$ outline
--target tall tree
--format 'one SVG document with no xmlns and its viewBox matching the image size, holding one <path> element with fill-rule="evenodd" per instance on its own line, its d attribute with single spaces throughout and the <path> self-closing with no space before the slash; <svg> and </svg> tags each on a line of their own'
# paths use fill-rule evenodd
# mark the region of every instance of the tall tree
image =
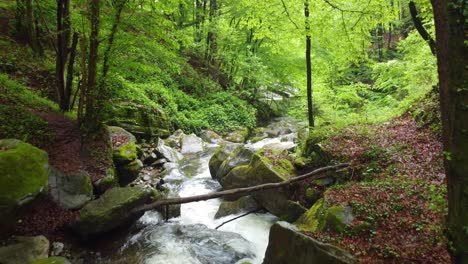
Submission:
<svg viewBox="0 0 468 264">
<path fill-rule="evenodd" d="M 454 247 L 453 258 L 453 263 L 468 263 L 468 82 L 468 51 L 466 29 L 467 31 L 467 22 L 468 6 L 466 1 L 454 0 L 431 0 L 434 14 L 436 33 L 436 44 L 438 67 L 442 122 L 443 141 L 445 158 L 444 163 L 446 173 L 448 190 L 448 233 Z"/>
<path fill-rule="evenodd" d="M 27 42 L 33 51 L 37 54 L 42 55 L 43 53 L 43 49 L 40 43 L 38 35 L 38 25 L 36 17 L 34 13 L 33 0 L 16 0 L 16 29 L 19 36 L 25 38 Z"/>
<path fill-rule="evenodd" d="M 73 38 L 71 46 L 70 45 L 71 30 L 70 9 L 70 0 L 57 0 L 57 11 L 56 17 L 57 21 L 56 52 L 56 91 L 61 111 L 70 111 L 73 79 L 73 74 L 76 50 L 79 36 L 76 32 L 73 34 Z"/>
<path fill-rule="evenodd" d="M 311 56 L 311 43 L 310 26 L 309 15 L 310 17 L 309 6 L 309 1 L 307 0 L 304 3 L 305 24 L 306 36 L 306 63 L 307 85 L 307 95 L 308 115 L 309 127 L 314 127 L 314 120 L 312 94 L 312 79 Z"/>
</svg>

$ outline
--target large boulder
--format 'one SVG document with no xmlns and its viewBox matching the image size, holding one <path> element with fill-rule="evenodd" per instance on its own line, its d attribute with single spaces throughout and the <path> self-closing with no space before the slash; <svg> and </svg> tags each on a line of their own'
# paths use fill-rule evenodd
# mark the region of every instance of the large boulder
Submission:
<svg viewBox="0 0 468 264">
<path fill-rule="evenodd" d="M 337 205 L 331 206 L 327 206 L 324 198 L 317 201 L 311 208 L 298 219 L 295 223 L 300 229 L 305 231 L 312 232 L 330 230 L 338 232 L 344 232 L 347 228 L 351 228 L 354 217 L 352 213 L 351 207 L 347 206 Z"/>
<path fill-rule="evenodd" d="M 216 219 L 219 218 L 230 215 L 235 214 L 256 210 L 260 209 L 262 207 L 250 196 L 244 196 L 235 201 L 222 201 L 215 216 Z"/>
<path fill-rule="evenodd" d="M 122 103 L 120 104 L 115 104 L 113 107 L 112 115 L 107 122 L 109 125 L 113 125 L 121 127 L 135 135 L 139 138 L 150 139 L 161 137 L 165 137 L 170 136 L 171 126 L 167 116 L 163 110 L 151 106 L 145 105 L 129 104 Z"/>
<path fill-rule="evenodd" d="M 85 205 L 79 212 L 79 217 L 73 225 L 73 229 L 82 237 L 86 237 L 107 232 L 113 229 L 128 223 L 142 215 L 142 214 L 133 215 L 129 212 L 136 207 L 140 206 L 157 198 L 154 193 L 146 191 L 138 187 L 124 187 L 122 188 L 114 188 L 106 192 L 98 199 L 92 201 Z"/>
<path fill-rule="evenodd" d="M 112 126 L 108 126 L 109 135 L 111 139 L 113 150 L 113 160 L 116 165 L 124 165 L 129 163 L 137 159 L 137 154 L 136 139 L 134 135 L 124 129 L 120 127 Z"/>
<path fill-rule="evenodd" d="M 163 140 L 159 140 L 158 144 L 155 150 L 159 158 L 163 158 L 170 162 L 174 162 L 176 163 L 182 160 L 183 159 L 183 155 L 181 153 L 174 149 L 166 145 L 165 144 Z"/>
<path fill-rule="evenodd" d="M 222 137 L 215 132 L 210 130 L 202 130 L 200 137 L 205 141 L 209 143 L 217 144 L 223 141 Z"/>
<path fill-rule="evenodd" d="M 249 131 L 247 128 L 243 128 L 231 132 L 224 136 L 225 141 L 229 141 L 235 143 L 245 143 L 249 135 Z"/>
<path fill-rule="evenodd" d="M 116 172 L 118 180 L 121 186 L 126 186 L 137 178 L 143 166 L 142 162 L 138 159 L 138 149 L 136 143 L 136 139 L 134 135 L 122 128 L 114 126 L 109 126 L 108 129 L 112 143 L 113 151 L 113 160 L 116 167 Z"/>
<path fill-rule="evenodd" d="M 183 135 L 180 140 L 181 149 L 181 153 L 184 154 L 189 154 L 198 153 L 203 151 L 203 140 L 195 135 L 196 134 L 192 134 L 188 135 Z"/>
<path fill-rule="evenodd" d="M 293 166 L 289 161 L 279 162 L 279 165 L 274 165 L 271 160 L 261 155 L 261 151 L 254 154 L 249 164 L 233 168 L 228 174 L 219 180 L 224 189 L 230 189 L 246 187 L 269 183 L 275 183 L 284 181 L 295 175 L 293 171 L 292 172 Z M 258 201 L 268 211 L 284 220 L 291 222 L 295 220 L 307 210 L 298 203 L 290 200 L 291 194 L 286 188 L 282 189 L 276 189 L 263 191 L 253 194 L 254 199 Z"/>
<path fill-rule="evenodd" d="M 211 158 L 209 162 L 209 168 L 211 176 L 214 180 L 215 178 L 216 180 L 218 171 L 223 162 L 231 155 L 234 150 L 242 146 L 243 145 L 239 144 L 225 143 L 226 144 L 221 144 L 217 149 L 213 156 Z"/>
<path fill-rule="evenodd" d="M 4 246 L 0 247 L 0 263 L 5 264 L 25 264 L 30 263 L 36 260 L 43 259 L 48 257 L 50 243 L 44 236 L 26 237 L 19 236 L 15 237 Z"/>
<path fill-rule="evenodd" d="M 18 217 L 26 206 L 43 194 L 47 193 L 48 183 L 48 157 L 47 153 L 31 145 L 15 139 L 4 139 L 0 141 L 0 218 L 3 222 L 0 226 L 0 234 L 4 233 L 10 230 Z"/>
<path fill-rule="evenodd" d="M 249 164 L 251 159 L 253 155 L 254 154 L 252 150 L 245 148 L 242 144 L 232 151 L 232 152 L 221 164 L 218 169 L 215 177 L 212 178 L 217 179 L 219 180 L 225 176 L 234 168 L 238 166 L 245 165 Z"/>
<path fill-rule="evenodd" d="M 119 180 L 120 187 L 121 186 L 125 186 L 137 179 L 142 168 L 143 168 L 143 163 L 138 159 L 136 159 L 131 162 L 127 164 L 123 165 L 117 166 L 117 173 Z"/>
<path fill-rule="evenodd" d="M 331 264 L 345 264 L 354 263 L 353 257 L 347 252 L 339 248 L 332 245 L 322 243 L 314 239 L 303 234 L 294 226 L 285 222 L 277 222 L 271 227 L 269 237 L 269 242 L 264 259 L 263 264 L 287 264 L 291 263 L 300 264 L 320 264 L 324 263 Z"/>
<path fill-rule="evenodd" d="M 49 182 L 50 192 L 54 201 L 63 208 L 68 209 L 78 209 L 93 198 L 93 186 L 89 174 L 84 171 L 74 174 L 64 174 L 56 169 L 51 167 L 49 174 Z"/>
</svg>

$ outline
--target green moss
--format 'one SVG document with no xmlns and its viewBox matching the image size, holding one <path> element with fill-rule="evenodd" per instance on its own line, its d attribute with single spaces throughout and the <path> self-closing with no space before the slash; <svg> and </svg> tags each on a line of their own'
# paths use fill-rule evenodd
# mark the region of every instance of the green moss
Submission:
<svg viewBox="0 0 468 264">
<path fill-rule="evenodd" d="M 136 159 L 137 159 L 137 150 L 135 142 L 130 142 L 126 144 L 125 144 L 118 148 L 113 150 L 113 158 L 115 163 L 118 164 L 127 164 Z"/>
<path fill-rule="evenodd" d="M 48 176 L 47 172 L 48 166 L 48 158 L 47 153 L 29 144 L 13 139 L 0 140 L 0 170 L 2 173 L 2 177 L 0 177 L 0 202 L 3 206 L 6 204 L 15 204 L 28 197 L 36 195 L 39 193 L 45 193 L 47 190 Z"/>
<path fill-rule="evenodd" d="M 326 224 L 324 217 L 325 213 L 324 203 L 324 199 L 323 198 L 319 200 L 318 200 L 311 208 L 298 219 L 295 223 L 301 230 L 305 231 L 314 232 L 319 231 L 324 229 Z"/>
<path fill-rule="evenodd" d="M 327 224 L 328 227 L 333 230 L 338 232 L 342 232 L 345 230 L 346 224 L 345 214 L 347 213 L 345 208 L 342 206 L 333 206 L 329 208 L 328 208 L 326 212 L 325 217 Z"/>
</svg>

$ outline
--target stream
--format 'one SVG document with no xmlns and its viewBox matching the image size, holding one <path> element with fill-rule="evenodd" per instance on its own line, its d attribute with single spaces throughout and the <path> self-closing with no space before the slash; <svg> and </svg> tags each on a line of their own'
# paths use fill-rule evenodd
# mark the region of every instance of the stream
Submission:
<svg viewBox="0 0 468 264">
<path fill-rule="evenodd" d="M 206 201 L 182 204 L 180 217 L 170 219 L 166 222 L 161 214 L 155 211 L 146 212 L 138 221 L 139 230 L 126 236 L 125 241 L 111 257 L 99 263 L 106 263 L 177 264 L 205 264 L 262 263 L 268 243 L 269 230 L 272 224 L 278 220 L 274 215 L 267 213 L 257 213 L 248 215 L 226 224 L 215 230 L 218 225 L 237 216 L 231 215 L 215 220 L 215 215 L 221 203 L 222 199 L 213 199 Z M 195 154 L 186 155 L 178 168 L 173 168 L 167 172 L 165 178 L 166 182 L 165 186 L 170 189 L 170 196 L 176 196 L 185 197 L 218 191 L 222 188 L 219 183 L 211 178 L 208 165 L 210 159 L 216 150 L 218 144 L 206 144 L 203 152 Z M 298 137 L 295 129 L 288 129 L 285 133 L 272 137 L 268 137 L 255 143 L 247 143 L 246 147 L 256 150 L 268 145 L 276 144 L 286 147 L 294 146 L 293 140 Z M 269 125 L 274 127 L 275 123 Z"/>
</svg>

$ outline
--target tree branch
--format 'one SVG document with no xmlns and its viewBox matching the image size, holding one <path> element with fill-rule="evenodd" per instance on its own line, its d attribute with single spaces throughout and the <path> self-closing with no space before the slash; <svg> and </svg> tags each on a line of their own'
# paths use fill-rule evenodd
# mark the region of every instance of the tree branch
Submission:
<svg viewBox="0 0 468 264">
<path fill-rule="evenodd" d="M 430 48 L 433 55 L 436 55 L 436 44 L 434 40 L 424 27 L 420 18 L 418 15 L 417 9 L 415 3 L 412 0 L 408 3 L 412 20 L 415 27 L 418 32 L 421 36 L 428 44 Z"/>
<path fill-rule="evenodd" d="M 332 170 L 337 170 L 349 166 L 349 164 L 339 164 L 337 165 L 329 166 L 317 169 L 313 171 L 300 176 L 294 177 L 282 182 L 272 183 L 263 184 L 250 187 L 240 188 L 227 190 L 201 195 L 192 196 L 188 197 L 165 199 L 157 201 L 153 203 L 147 204 L 136 208 L 131 211 L 132 214 L 135 214 L 154 209 L 164 205 L 181 204 L 202 201 L 223 197 L 235 196 L 244 196 L 254 192 L 257 192 L 272 189 L 283 187 L 291 184 L 295 182 L 301 181 L 310 178 L 315 179 L 319 179 L 327 177 L 326 175 L 318 175 L 324 172 Z"/>
<path fill-rule="evenodd" d="M 290 15 L 286 5 L 284 1 L 285 0 L 281 0 L 282 5 L 285 11 L 287 16 L 290 21 L 296 28 L 297 29 L 299 29 L 298 25 L 293 21 Z"/>
</svg>

